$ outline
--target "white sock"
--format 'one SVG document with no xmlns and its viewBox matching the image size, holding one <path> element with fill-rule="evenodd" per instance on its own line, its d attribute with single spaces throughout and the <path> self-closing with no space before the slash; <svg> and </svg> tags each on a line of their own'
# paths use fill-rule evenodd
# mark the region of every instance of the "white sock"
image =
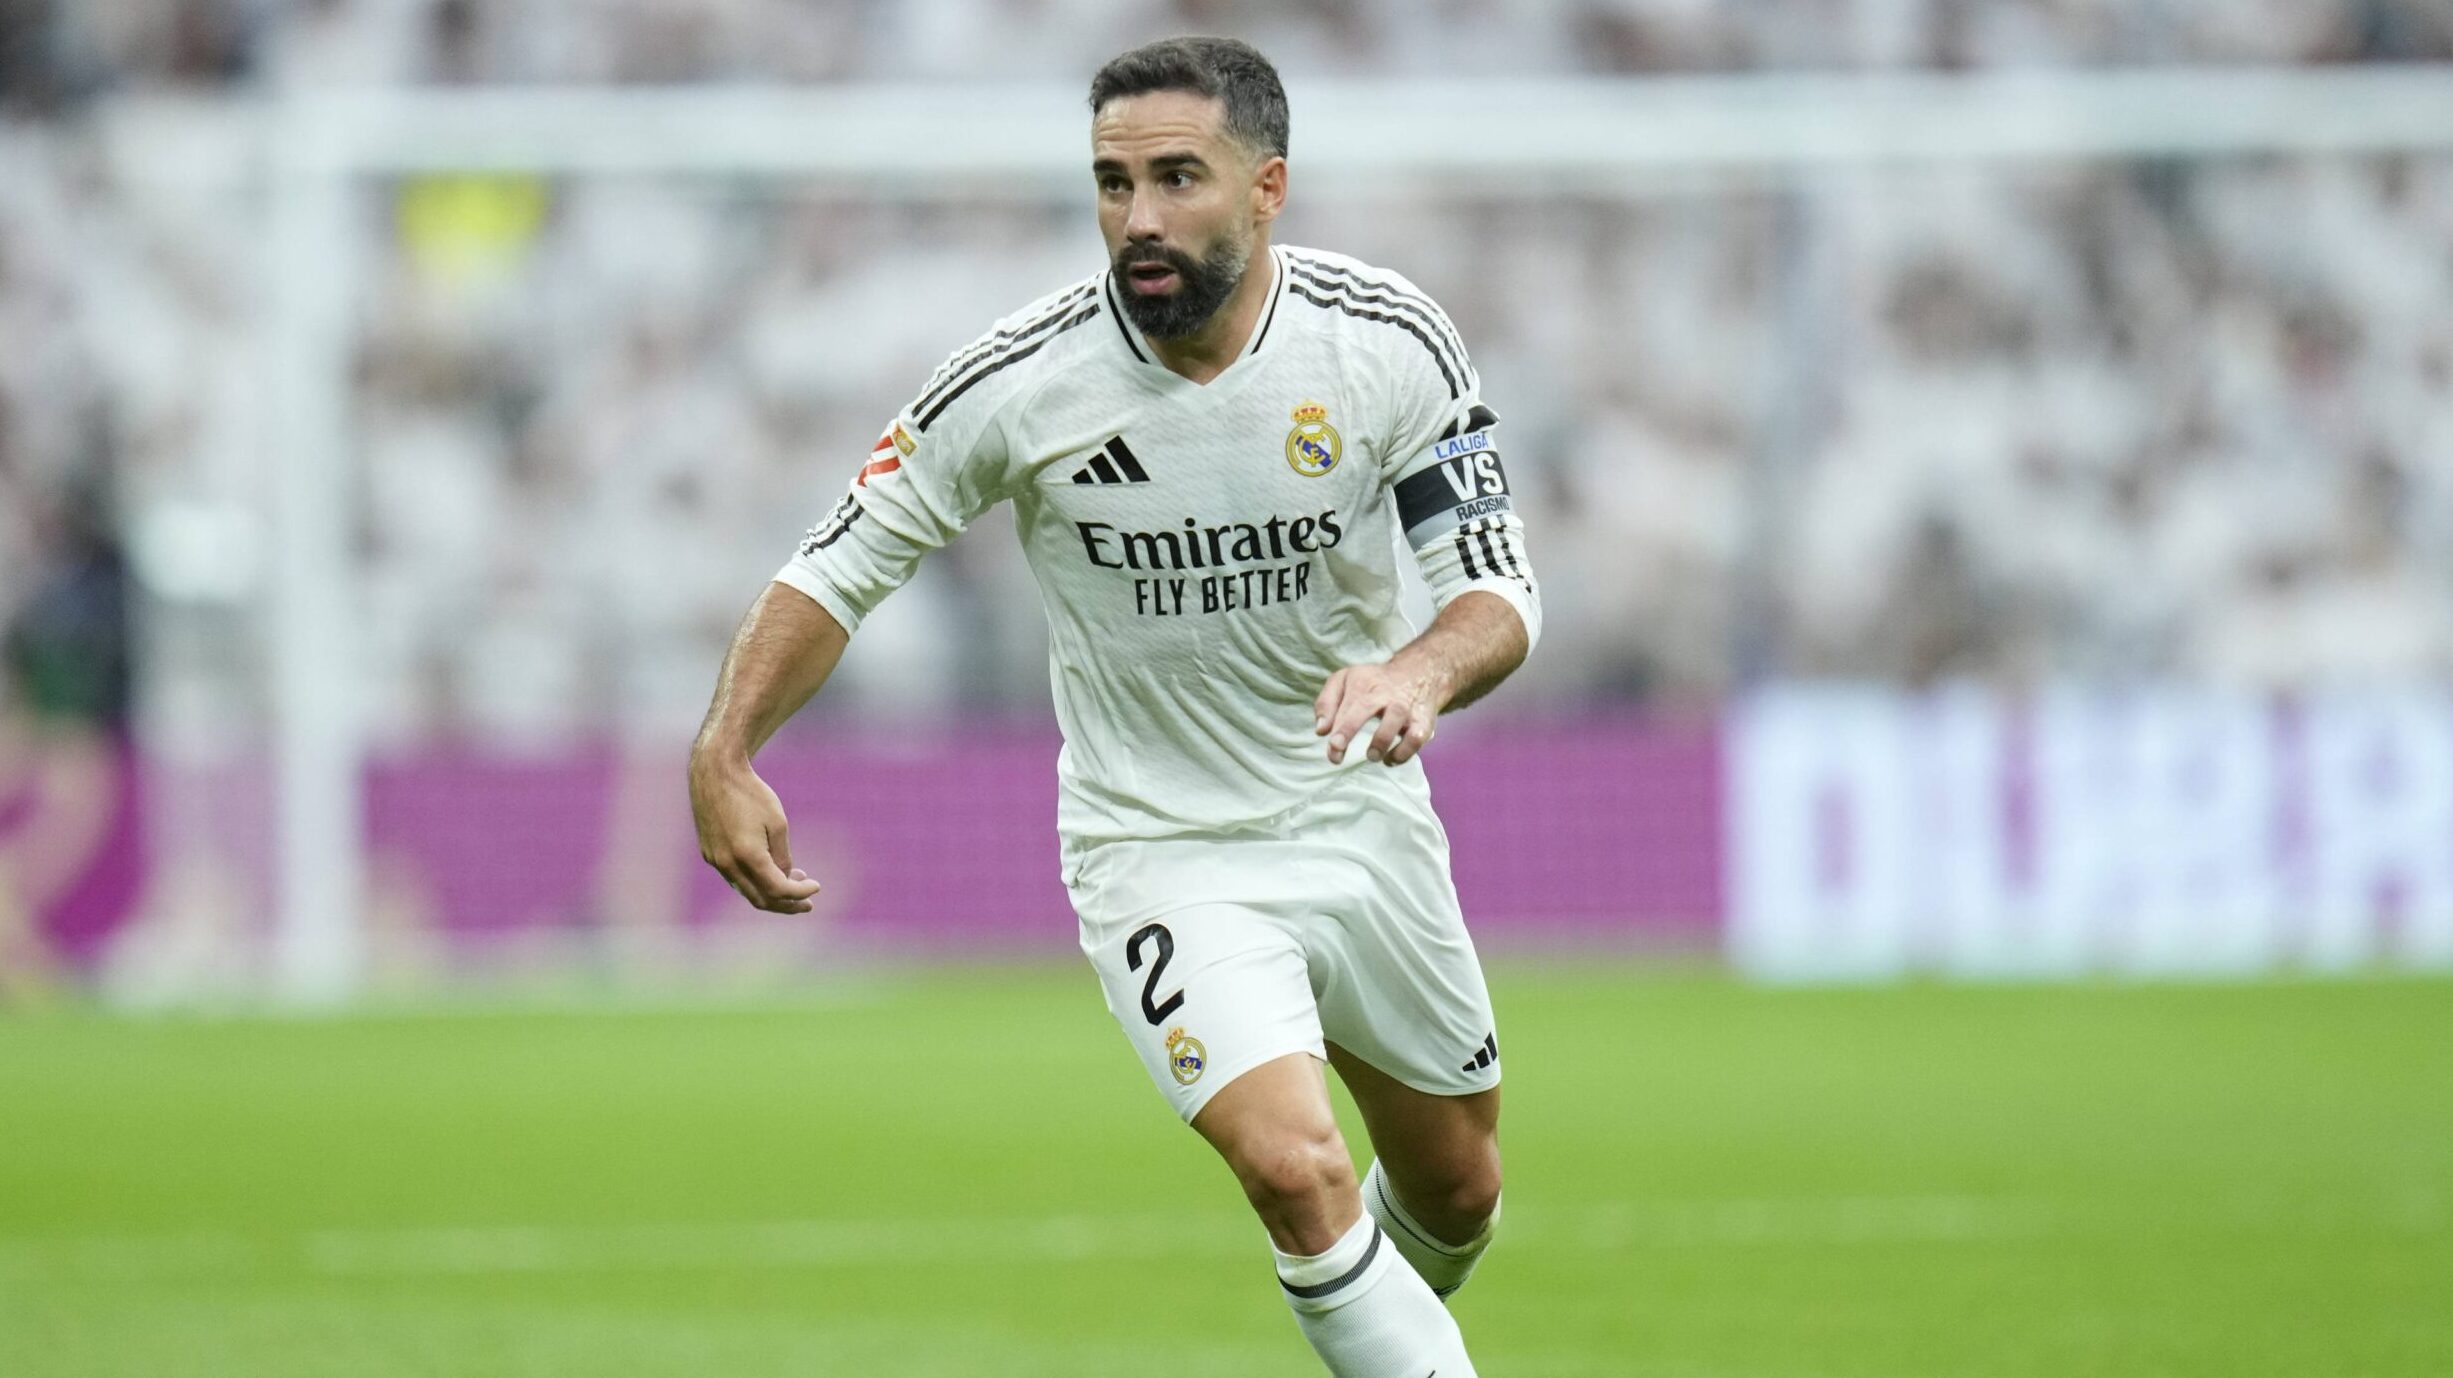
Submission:
<svg viewBox="0 0 2453 1378">
<path fill-rule="evenodd" d="M 1494 1235 L 1500 1214 L 1497 1206 L 1474 1239 L 1462 1245 L 1451 1245 L 1437 1238 L 1402 1205 L 1387 1178 L 1379 1161 L 1375 1158 L 1363 1183 L 1362 1194 L 1367 1210 L 1383 1229 L 1387 1237 L 1436 1295 L 1445 1300 L 1465 1284 Z"/>
<path fill-rule="evenodd" d="M 1307 1339 L 1338 1378 L 1475 1378 L 1457 1324 L 1423 1281 L 1389 1243 L 1375 1220 L 1367 1213 L 1325 1253 L 1307 1258 L 1275 1251 L 1281 1287 Z"/>
</svg>

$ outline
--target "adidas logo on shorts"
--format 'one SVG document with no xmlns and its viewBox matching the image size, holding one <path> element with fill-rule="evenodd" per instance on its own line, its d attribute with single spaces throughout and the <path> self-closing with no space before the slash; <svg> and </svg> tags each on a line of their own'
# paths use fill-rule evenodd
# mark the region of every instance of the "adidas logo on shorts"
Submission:
<svg viewBox="0 0 2453 1378">
<path fill-rule="evenodd" d="M 1487 1034 L 1485 1039 L 1471 1060 L 1465 1063 L 1461 1070 L 1468 1073 L 1489 1068 L 1498 1060 L 1498 1051 L 1495 1040 L 1495 1033 Z"/>
</svg>

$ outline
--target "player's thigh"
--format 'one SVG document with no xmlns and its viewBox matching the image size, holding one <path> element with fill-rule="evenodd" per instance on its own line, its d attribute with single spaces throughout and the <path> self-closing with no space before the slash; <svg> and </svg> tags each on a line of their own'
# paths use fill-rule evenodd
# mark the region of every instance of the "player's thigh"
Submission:
<svg viewBox="0 0 2453 1378">
<path fill-rule="evenodd" d="M 1295 1053 L 1326 1058 L 1305 952 L 1284 927 L 1250 907 L 1228 904 L 1198 904 L 1128 921 L 1082 923 L 1082 946 L 1101 982 L 1108 1008 L 1144 1063 L 1154 1083 L 1184 1120 L 1190 1123 L 1218 1091 L 1255 1067 Z"/>
<path fill-rule="evenodd" d="M 1319 1161 L 1295 1164 L 1322 1178 L 1320 1185 L 1335 1188 L 1352 1177 L 1352 1165 L 1328 1095 L 1322 1060 L 1306 1052 L 1264 1061 L 1217 1090 L 1190 1123 L 1248 1183 L 1274 1168 L 1309 1155 Z"/>
</svg>

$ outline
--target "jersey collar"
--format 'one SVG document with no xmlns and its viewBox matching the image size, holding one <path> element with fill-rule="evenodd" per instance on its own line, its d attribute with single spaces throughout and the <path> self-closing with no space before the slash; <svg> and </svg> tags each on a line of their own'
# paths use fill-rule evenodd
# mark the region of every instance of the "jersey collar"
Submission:
<svg viewBox="0 0 2453 1378">
<path fill-rule="evenodd" d="M 1121 297 L 1112 269 L 1102 274 L 1101 287 L 1108 313 L 1115 324 L 1124 345 L 1140 365 L 1171 378 L 1182 379 L 1157 359 L 1147 339 L 1121 307 Z M 1272 244 L 1270 252 L 1271 289 L 1260 318 L 1241 352 L 1220 374 L 1213 384 L 1258 352 L 1266 344 L 1281 299 L 1285 292 L 1286 270 L 1282 249 Z"/>
</svg>

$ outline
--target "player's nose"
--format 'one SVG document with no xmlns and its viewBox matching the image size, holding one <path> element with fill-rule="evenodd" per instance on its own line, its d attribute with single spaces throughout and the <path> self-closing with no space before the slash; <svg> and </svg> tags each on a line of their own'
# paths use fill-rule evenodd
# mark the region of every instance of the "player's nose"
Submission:
<svg viewBox="0 0 2453 1378">
<path fill-rule="evenodd" d="M 1124 229 L 1127 239 L 1136 242 L 1155 242 L 1163 239 L 1163 228 L 1156 196 L 1137 189 L 1130 203 Z"/>
</svg>

